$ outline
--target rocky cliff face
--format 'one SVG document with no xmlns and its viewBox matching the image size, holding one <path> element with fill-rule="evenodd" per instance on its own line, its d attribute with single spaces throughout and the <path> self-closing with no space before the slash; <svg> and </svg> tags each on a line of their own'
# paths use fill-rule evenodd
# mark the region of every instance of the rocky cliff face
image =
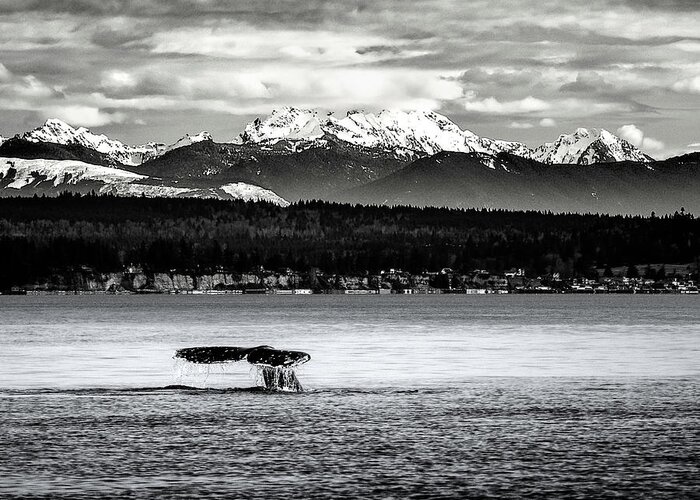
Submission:
<svg viewBox="0 0 700 500">
<path fill-rule="evenodd" d="M 200 275 L 177 273 L 154 273 L 132 272 L 96 273 L 88 270 L 54 274 L 41 282 L 29 287 L 29 289 L 51 291 L 55 290 L 116 293 L 141 292 L 161 293 L 227 291 L 250 289 L 283 289 L 296 288 L 306 284 L 297 276 L 277 273 L 267 273 L 263 276 L 251 273 L 238 274 L 226 273 L 217 273 Z"/>
</svg>

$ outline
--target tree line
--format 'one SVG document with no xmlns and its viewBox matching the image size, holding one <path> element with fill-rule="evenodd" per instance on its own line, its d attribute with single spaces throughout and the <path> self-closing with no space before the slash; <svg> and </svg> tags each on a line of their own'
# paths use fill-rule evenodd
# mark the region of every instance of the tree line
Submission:
<svg viewBox="0 0 700 500">
<path fill-rule="evenodd" d="M 495 272 L 522 267 L 530 275 L 558 273 L 563 277 L 593 276 L 596 267 L 635 266 L 642 270 L 649 263 L 697 263 L 700 258 L 700 220 L 682 210 L 671 216 L 658 217 L 560 214 L 498 210 L 364 206 L 315 201 L 300 202 L 285 208 L 268 203 L 191 199 L 142 198 L 65 194 L 56 197 L 0 198 L 0 289 L 33 282 L 52 274 L 86 266 L 98 272 L 119 271 L 132 264 L 154 272 L 211 272 L 217 270 L 242 273 L 261 266 L 267 269 L 291 268 L 300 272 L 318 268 L 328 273 L 350 274 L 375 273 L 383 269 L 398 268 L 415 273 L 449 267 L 460 273 L 483 268 Z"/>
</svg>

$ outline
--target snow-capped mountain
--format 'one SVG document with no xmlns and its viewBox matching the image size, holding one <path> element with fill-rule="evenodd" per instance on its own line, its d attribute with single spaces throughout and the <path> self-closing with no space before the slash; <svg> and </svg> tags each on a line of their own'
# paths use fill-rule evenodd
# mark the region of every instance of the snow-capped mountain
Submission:
<svg viewBox="0 0 700 500">
<path fill-rule="evenodd" d="M 5 142 L 9 139 L 2 136 L 0 136 L 0 146 Z"/>
<path fill-rule="evenodd" d="M 314 145 L 324 144 L 328 138 L 361 147 L 385 150 L 406 157 L 432 155 L 442 151 L 479 152 L 493 154 L 507 152 L 526 157 L 530 157 L 530 150 L 523 144 L 480 137 L 468 130 L 462 130 L 453 122 L 444 116 L 430 111 L 413 111 L 409 112 L 384 110 L 378 114 L 350 111 L 342 120 L 329 115 L 322 119 L 313 110 L 285 107 L 274 111 L 264 120 L 258 119 L 247 125 L 236 142 L 247 144 L 271 145 L 283 140 L 292 143 L 293 150 Z"/>
<path fill-rule="evenodd" d="M 236 142 L 263 144 L 272 144 L 281 140 L 296 141 L 313 141 L 321 138 L 324 134 L 316 111 L 289 107 L 273 110 L 270 116 L 263 120 L 257 118 L 246 126 Z"/>
<path fill-rule="evenodd" d="M 171 145 L 167 145 L 163 143 L 149 142 L 143 145 L 131 147 L 134 163 L 123 163 L 127 165 L 135 166 L 158 157 L 177 148 L 189 146 L 198 142 L 207 141 L 213 141 L 212 136 L 207 131 L 203 131 L 194 135 L 187 134 Z"/>
<path fill-rule="evenodd" d="M 77 129 L 58 119 L 48 119 L 43 125 L 32 130 L 15 136 L 31 142 L 44 142 L 60 144 L 78 144 L 108 155 L 116 161 L 126 165 L 137 165 L 142 151 L 128 146 L 119 141 L 110 139 L 105 135 L 92 134 L 88 129 L 81 127 Z"/>
<path fill-rule="evenodd" d="M 214 141 L 210 133 L 205 131 L 203 131 L 197 134 L 193 135 L 187 134 L 174 143 L 166 147 L 165 152 L 181 147 L 192 145 L 192 144 L 204 141 Z"/>
<path fill-rule="evenodd" d="M 145 176 L 123 170 L 70 160 L 46 160 L 10 158 L 3 158 L 0 164 L 0 182 L 3 188 L 20 190 L 28 186 L 39 183 L 51 183 L 55 188 L 62 184 L 67 185 L 75 185 L 81 182 L 88 182 L 92 181 L 106 184 L 123 183 L 145 180 Z"/>
<path fill-rule="evenodd" d="M 653 159 L 625 140 L 618 137 L 604 129 L 592 129 L 580 128 L 571 134 L 562 134 L 554 143 L 547 143 L 533 150 L 532 158 L 541 162 L 551 164 L 576 164 L 587 165 L 595 163 L 601 163 L 621 161 L 630 161 L 647 162 Z"/>
<path fill-rule="evenodd" d="M 84 127 L 76 129 L 59 119 L 48 119 L 43 125 L 31 131 L 19 134 L 15 137 L 32 142 L 43 142 L 67 145 L 72 144 L 77 144 L 107 155 L 119 163 L 132 166 L 141 164 L 145 161 L 159 156 L 175 148 L 191 145 L 193 143 L 212 139 L 208 132 L 202 132 L 193 136 L 187 135 L 171 145 L 153 142 L 138 146 L 129 146 L 117 140 L 113 140 L 102 134 L 94 134 Z"/>
<path fill-rule="evenodd" d="M 554 143 L 547 143 L 532 150 L 524 144 L 482 137 L 468 130 L 464 130 L 443 115 L 428 111 L 383 111 L 378 114 L 351 111 L 341 120 L 331 115 L 321 118 L 316 111 L 289 107 L 273 110 L 271 115 L 263 120 L 257 119 L 248 125 L 235 142 L 267 146 L 286 140 L 294 151 L 316 145 L 322 145 L 330 139 L 362 147 L 389 151 L 408 158 L 432 155 L 442 151 L 487 153 L 493 155 L 504 152 L 546 163 L 583 164 L 620 161 L 648 161 L 653 160 L 628 142 L 603 129 L 590 129 L 580 128 L 570 135 L 561 135 Z"/>
<path fill-rule="evenodd" d="M 272 191 L 258 186 L 241 182 L 228 183 L 206 187 L 188 186 L 185 182 L 165 183 L 161 180 L 121 169 L 101 166 L 73 160 L 56 160 L 3 158 L 0 164 L 0 195 L 32 194 L 41 193 L 56 194 L 63 191 L 86 192 L 94 191 L 100 194 L 110 194 L 122 196 L 173 197 L 215 198 L 224 199 L 240 199 L 246 201 L 264 201 L 287 207 L 289 203 Z"/>
<path fill-rule="evenodd" d="M 288 201 L 282 198 L 272 191 L 254 185 L 241 182 L 228 183 L 209 188 L 156 185 L 137 183 L 117 183 L 107 184 L 99 190 L 100 194 L 110 194 L 118 196 L 174 197 L 228 199 L 242 200 L 249 202 L 267 202 L 285 207 L 289 205 Z"/>
</svg>

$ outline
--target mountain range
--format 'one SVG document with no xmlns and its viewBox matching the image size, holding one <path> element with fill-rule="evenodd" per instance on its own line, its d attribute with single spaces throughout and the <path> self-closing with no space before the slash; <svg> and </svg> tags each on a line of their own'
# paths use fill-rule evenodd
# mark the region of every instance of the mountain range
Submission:
<svg viewBox="0 0 700 500">
<path fill-rule="evenodd" d="M 37 128 L 0 142 L 0 195 L 94 191 L 123 195 L 217 197 L 270 201 L 281 204 L 301 199 L 322 199 L 355 203 L 494 208 L 617 213 L 663 213 L 683 207 L 700 212 L 700 155 L 693 154 L 657 162 L 626 141 L 603 129 L 579 129 L 533 149 L 521 143 L 481 137 L 436 113 L 387 111 L 375 114 L 350 111 L 342 119 L 309 110 L 288 107 L 275 110 L 269 117 L 254 120 L 231 142 L 215 143 L 207 132 L 186 136 L 171 145 L 150 142 L 135 147 L 53 119 Z"/>
<path fill-rule="evenodd" d="M 129 146 L 117 140 L 111 139 L 104 135 L 93 134 L 87 129 L 83 127 L 76 129 L 59 119 L 48 119 L 43 125 L 33 130 L 16 135 L 17 139 L 35 143 L 52 143 L 64 145 L 79 145 L 91 150 L 101 153 L 114 160 L 115 164 L 130 165 L 137 165 L 163 154 L 171 150 L 198 142 L 213 139 L 208 132 L 201 132 L 191 136 L 187 134 L 173 144 L 169 145 L 152 142 L 137 146 Z"/>
<path fill-rule="evenodd" d="M 0 191 L 4 196 L 11 195 L 29 196 L 46 194 L 53 195 L 66 191 L 86 194 L 92 192 L 119 196 L 180 197 L 231 199 L 242 199 L 248 201 L 264 201 L 284 206 L 290 204 L 271 191 L 258 186 L 240 182 L 220 183 L 221 184 L 167 182 L 162 179 L 156 179 L 123 169 L 103 166 L 72 160 L 62 160 L 2 158 L 0 162 Z"/>
<path fill-rule="evenodd" d="M 243 144 L 272 145 L 285 140 L 296 150 L 314 146 L 323 146 L 331 142 L 341 142 L 360 147 L 383 150 L 402 157 L 412 158 L 431 155 L 444 151 L 493 154 L 508 153 L 550 164 L 559 163 L 591 164 L 601 162 L 626 161 L 652 161 L 650 157 L 644 154 L 628 142 L 604 130 L 579 128 L 573 134 L 560 136 L 555 142 L 545 144 L 532 150 L 522 143 L 480 137 L 469 130 L 463 130 L 446 117 L 430 111 L 383 111 L 376 115 L 353 111 L 348 112 L 345 118 L 338 119 L 329 114 L 322 120 L 315 111 L 287 107 L 275 111 L 265 120 L 258 119 L 247 125 L 235 142 Z"/>
</svg>

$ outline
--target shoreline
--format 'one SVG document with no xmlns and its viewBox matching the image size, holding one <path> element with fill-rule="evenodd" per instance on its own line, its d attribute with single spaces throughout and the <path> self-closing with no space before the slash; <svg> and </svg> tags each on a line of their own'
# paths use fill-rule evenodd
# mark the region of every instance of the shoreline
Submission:
<svg viewBox="0 0 700 500">
<path fill-rule="evenodd" d="M 426 291 L 409 289 L 405 290 L 332 290 L 320 291 L 298 290 L 275 290 L 257 291 L 235 290 L 184 290 L 160 291 L 150 290 L 128 291 L 80 290 L 23 290 L 7 292 L 0 292 L 0 296 L 68 296 L 87 295 L 92 296 L 155 295 L 276 295 L 288 296 L 331 295 L 371 296 L 380 295 L 384 296 L 389 295 L 700 295 L 697 290 L 649 290 L 619 291 L 603 290 L 581 291 L 562 290 L 554 291 L 508 290 L 469 289 L 465 290 L 442 290 L 438 289 Z"/>
<path fill-rule="evenodd" d="M 271 271 L 262 268 L 244 273 L 238 273 L 221 270 L 202 274 L 184 271 L 154 272 L 134 266 L 123 271 L 99 272 L 87 267 L 66 272 L 58 272 L 46 277 L 1 289 L 0 294 L 11 295 L 188 294 L 196 295 L 253 294 L 301 295 L 324 294 L 367 295 L 402 294 L 465 294 L 469 295 L 488 294 L 698 294 L 698 281 L 693 274 L 675 274 L 661 278 L 610 276 L 562 278 L 557 274 L 533 277 L 528 277 L 520 268 L 501 273 L 479 270 L 463 273 L 447 268 L 415 274 L 398 269 L 392 269 L 375 274 L 366 273 L 350 274 L 330 274 L 317 270 L 301 272 L 290 269 Z"/>
</svg>

